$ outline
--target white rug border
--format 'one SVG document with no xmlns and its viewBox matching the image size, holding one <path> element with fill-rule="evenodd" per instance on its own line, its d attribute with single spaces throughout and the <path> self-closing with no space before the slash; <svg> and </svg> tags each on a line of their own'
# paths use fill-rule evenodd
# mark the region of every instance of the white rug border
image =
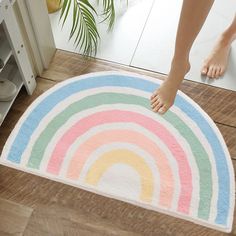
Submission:
<svg viewBox="0 0 236 236">
<path fill-rule="evenodd" d="M 228 220 L 228 225 L 232 226 L 229 228 L 225 227 L 221 227 L 216 224 L 215 223 L 213 228 L 213 223 L 210 224 L 203 220 L 198 219 L 194 219 L 180 213 L 175 213 L 159 208 L 155 208 L 148 205 L 142 203 L 129 200 L 124 198 L 122 200 L 118 197 L 114 196 L 81 186 L 77 186 L 72 184 L 65 180 L 63 181 L 56 177 L 50 177 L 43 174 L 38 173 L 37 170 L 31 171 L 28 169 L 20 167 L 16 167 L 17 165 L 9 163 L 5 161 L 0 157 L 0 164 L 19 170 L 42 177 L 78 188 L 101 195 L 107 197 L 122 201 L 127 202 L 131 204 L 162 213 L 179 218 L 201 225 L 208 227 L 208 228 L 217 229 L 223 232 L 227 232 L 228 233 L 232 231 L 233 221 L 233 214 L 230 214 L 230 218 Z M 9 144 L 13 139 L 14 134 L 16 129 L 22 125 L 24 119 L 32 110 L 36 106 L 49 94 L 53 91 L 58 89 L 70 83 L 74 79 L 80 80 L 88 78 L 92 76 L 96 77 L 106 75 L 116 75 L 131 76 L 131 77 L 144 79 L 158 84 L 162 84 L 163 80 L 149 76 L 132 72 L 116 71 L 102 71 L 98 72 L 94 72 L 76 76 L 67 79 L 56 84 L 37 97 L 30 105 L 23 114 L 18 121 L 15 126 L 8 138 L 4 146 L 3 150 L 8 150 Z M 231 197 L 230 202 L 231 207 L 229 211 L 234 211 L 235 206 L 234 195 L 235 191 L 234 170 L 233 165 L 228 149 L 226 145 L 223 137 L 221 133 L 216 125 L 207 113 L 194 101 L 188 96 L 181 91 L 179 89 L 177 94 L 181 95 L 185 99 L 198 110 L 200 111 L 203 116 L 208 122 L 211 127 L 216 133 L 218 138 L 222 145 L 224 151 L 227 158 L 226 159 L 229 170 L 230 178 L 230 185 L 233 193 L 230 194 Z"/>
<path fill-rule="evenodd" d="M 211 229 L 216 230 L 216 229 L 223 232 L 230 233 L 232 230 L 232 228 L 222 227 L 216 224 L 211 223 L 211 224 L 206 221 L 202 220 L 198 218 L 189 217 L 183 214 L 184 213 L 177 212 L 175 213 L 166 209 L 156 207 L 152 207 L 151 205 L 139 202 L 134 201 L 136 200 L 131 200 L 124 197 L 121 198 L 107 193 L 101 192 L 92 188 L 91 189 L 87 187 L 80 185 L 76 185 L 66 180 L 63 180 L 51 175 L 47 175 L 40 173 L 36 170 L 32 170 L 29 168 L 16 167 L 15 165 L 7 162 L 4 162 L 0 161 L 0 165 L 1 164 L 7 167 L 8 167 L 28 173 L 36 176 L 45 178 L 49 180 L 54 181 L 74 187 L 78 189 L 83 190 L 106 197 L 124 202 L 149 210 L 153 210 L 154 212 L 161 213 L 177 218 L 185 220 L 192 223 L 201 225 Z"/>
</svg>

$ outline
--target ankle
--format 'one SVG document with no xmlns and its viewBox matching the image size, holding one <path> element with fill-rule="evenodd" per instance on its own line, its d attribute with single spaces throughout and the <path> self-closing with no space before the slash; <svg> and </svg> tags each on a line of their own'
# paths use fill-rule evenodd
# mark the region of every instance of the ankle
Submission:
<svg viewBox="0 0 236 236">
<path fill-rule="evenodd" d="M 166 82 L 171 84 L 178 89 L 181 83 L 184 78 L 184 77 L 188 72 L 190 69 L 190 64 L 188 59 L 182 59 L 184 58 L 178 59 L 175 56 L 172 60 L 171 67 L 170 71 L 167 78 L 166 77 Z"/>
<path fill-rule="evenodd" d="M 230 46 L 232 42 L 236 39 L 236 32 L 232 31 L 230 28 L 228 29 L 222 33 L 221 37 L 220 38 L 220 42 L 222 46 Z"/>
<path fill-rule="evenodd" d="M 177 57 L 173 57 L 171 64 L 171 70 L 177 71 L 176 70 L 184 72 L 182 73 L 184 74 L 188 73 L 188 72 L 190 69 L 190 64 L 189 59 L 188 57 L 184 58 L 183 57 L 179 58 Z"/>
</svg>

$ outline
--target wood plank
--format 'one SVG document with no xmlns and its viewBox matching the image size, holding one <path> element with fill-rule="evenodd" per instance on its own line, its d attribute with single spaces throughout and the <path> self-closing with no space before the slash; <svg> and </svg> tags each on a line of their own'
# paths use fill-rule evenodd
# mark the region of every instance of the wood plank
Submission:
<svg viewBox="0 0 236 236">
<path fill-rule="evenodd" d="M 136 207 L 129 204 L 106 198 L 81 190 L 42 178 L 1 166 L 0 169 L 0 182 L 3 190 L 0 192 L 0 196 L 34 208 L 40 204 L 49 207 L 55 204 L 72 209 L 76 209 L 80 212 L 85 212 L 85 214 L 89 214 L 108 219 L 108 223 L 112 223 L 116 227 L 122 227 L 123 230 L 129 231 L 141 234 L 147 234 L 151 232 L 160 233 L 164 234 L 168 230 L 176 235 L 180 235 L 184 231 L 184 235 L 188 235 L 188 230 L 192 231 L 192 235 L 197 235 L 197 231 L 201 235 L 223 235 L 218 232 L 213 231 L 200 226 L 161 214 Z M 233 132 L 234 128 L 219 125 L 221 130 L 226 133 L 226 142 Z M 142 220 L 146 219 L 143 223 L 139 220 L 140 216 Z M 236 170 L 236 161 L 233 162 Z M 236 233 L 236 229 L 234 227 L 234 233 Z M 131 215 L 130 217 L 126 218 L 127 215 Z M 10 176 L 9 178 L 5 178 L 5 176 Z M 17 193 L 14 189 L 18 189 Z"/>
<path fill-rule="evenodd" d="M 27 225 L 29 219 L 32 213 L 33 209 L 30 208 L 19 204 L 17 204 L 11 201 L 8 201 L 4 199 L 0 198 L 0 235 L 22 235 Z"/>
<path fill-rule="evenodd" d="M 182 91 L 191 98 L 202 107 L 209 116 L 216 122 L 221 123 L 227 125 L 236 127 L 236 92 L 218 88 L 211 86 L 192 82 L 184 80 L 181 87 Z"/>
<path fill-rule="evenodd" d="M 236 160 L 236 128 L 235 128 L 220 124 L 217 123 L 217 125 L 224 138 L 225 141 L 230 153 L 231 157 L 232 158 Z"/>
<path fill-rule="evenodd" d="M 69 186 L 6 167 L 0 165 L 0 197 L 36 209 L 28 226 L 25 234 L 33 232 L 37 235 L 52 235 L 49 228 L 47 233 L 41 230 L 44 216 L 48 218 L 54 218 L 57 223 L 50 223 L 54 228 L 64 223 L 63 229 L 68 230 L 75 225 L 76 228 L 81 228 L 81 235 L 87 235 L 95 229 L 90 227 L 94 219 L 105 228 L 105 226 L 112 230 L 112 226 L 118 232 L 131 232 L 135 234 L 148 235 L 188 235 L 195 236 L 208 235 L 212 236 L 225 234 L 196 225 L 192 223 L 137 207 L 126 203 L 104 197 Z M 6 140 L 17 121 L 30 104 L 42 93 L 57 83 L 70 77 L 86 73 L 107 70 L 111 70 L 130 71 L 163 79 L 163 76 L 154 73 L 103 61 L 95 60 L 85 61 L 80 55 L 58 51 L 49 69 L 42 75 L 47 79 L 38 78 L 38 86 L 33 96 L 29 97 L 24 89 L 21 91 L 8 116 L 0 129 L 0 152 Z M 185 81 L 181 87 L 184 92 L 196 101 L 212 116 L 214 120 L 224 124 L 217 124 L 224 137 L 232 157 L 236 156 L 236 128 L 227 126 L 228 125 L 236 126 L 235 111 L 235 92 L 228 91 L 187 81 Z M 61 209 L 64 209 L 74 216 L 78 213 L 82 218 L 75 222 L 68 221 L 68 218 L 64 219 L 61 213 Z M 35 231 L 34 227 L 36 223 L 38 218 L 39 232 Z M 234 221 L 234 232 L 230 235 L 236 235 L 236 221 Z M 54 215 L 55 207 L 59 210 Z M 91 220 L 87 219 L 86 216 L 92 216 Z M 88 224 L 83 228 L 85 220 Z M 233 162 L 236 170 L 236 161 Z M 222 104 L 220 109 L 218 103 Z"/>
<path fill-rule="evenodd" d="M 26 229 L 23 236 L 42 236 L 46 235 L 51 236 L 65 236 L 63 235 L 76 236 L 78 235 L 83 236 L 121 236 L 134 236 L 138 235 L 131 232 L 125 231 L 115 227 L 113 225 L 106 222 L 108 220 L 86 213 L 85 213 L 68 208 L 56 206 L 47 207 L 43 205 L 39 205 L 34 211 L 30 219 Z"/>
<path fill-rule="evenodd" d="M 98 221 L 105 219 L 104 224 L 112 224 L 114 228 L 143 235 L 166 235 L 168 231 L 170 235 L 190 235 L 203 236 L 207 235 L 214 236 L 227 235 L 220 232 L 203 227 L 189 222 L 135 206 L 117 200 L 111 199 L 82 190 L 46 179 L 19 171 L 6 167 L 0 165 L 0 181 L 2 190 L 0 193 L 0 197 L 31 207 L 37 209 L 38 206 L 42 205 L 48 208 L 55 206 L 63 207 L 74 211 L 78 211 L 81 214 L 89 215 L 98 219 Z M 234 229 L 233 233 L 236 233 L 236 215 L 235 213 Z M 233 161 L 235 170 L 236 170 L 236 160 Z M 9 179 L 5 177 L 9 175 Z M 91 222 L 93 222 L 93 218 L 91 218 Z"/>
</svg>

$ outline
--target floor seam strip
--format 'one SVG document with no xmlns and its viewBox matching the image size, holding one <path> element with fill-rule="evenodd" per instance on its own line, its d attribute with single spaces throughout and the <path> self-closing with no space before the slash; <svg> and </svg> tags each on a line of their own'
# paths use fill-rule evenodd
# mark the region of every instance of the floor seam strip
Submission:
<svg viewBox="0 0 236 236">
<path fill-rule="evenodd" d="M 151 8 L 148 15 L 143 27 L 142 32 L 141 30 L 141 34 L 138 41 L 133 54 L 130 62 L 129 65 L 130 67 L 132 64 L 132 62 L 135 55 L 140 42 L 144 31 L 145 29 L 150 16 L 153 9 L 154 3 L 155 5 L 155 0 L 153 0 L 152 3 Z"/>
<path fill-rule="evenodd" d="M 236 128 L 236 126 L 225 124 L 220 122 L 214 121 L 215 123 L 221 125 L 226 126 L 232 128 Z"/>
</svg>

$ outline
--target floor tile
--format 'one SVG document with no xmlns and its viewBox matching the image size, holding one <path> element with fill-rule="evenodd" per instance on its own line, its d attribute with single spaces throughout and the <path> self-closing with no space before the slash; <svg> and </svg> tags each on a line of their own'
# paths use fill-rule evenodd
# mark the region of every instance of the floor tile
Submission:
<svg viewBox="0 0 236 236">
<path fill-rule="evenodd" d="M 62 236 L 66 235 L 71 236 L 118 236 L 122 235 L 125 236 L 136 236 L 136 234 L 119 229 L 108 223 L 107 224 L 108 220 L 92 216 L 94 215 L 82 213 L 78 211 L 63 207 L 57 206 L 47 206 L 39 205 L 35 210 L 31 217 L 24 234 L 24 236 Z"/>
<path fill-rule="evenodd" d="M 128 7 L 126 4 L 126 0 L 121 1 L 117 1 L 118 8 L 117 9 L 117 18 L 115 24 L 115 26 L 111 32 L 107 32 L 107 24 L 101 23 L 98 28 L 100 33 L 101 40 L 99 48 L 96 57 L 99 58 L 128 65 L 130 63 L 135 50 L 142 33 L 144 26 L 149 14 L 154 0 L 129 0 Z M 53 33 L 56 45 L 57 48 L 73 52 L 80 52 L 78 48 L 76 50 L 71 40 L 69 43 L 68 38 L 69 34 L 72 23 L 72 19 L 71 14 L 69 15 L 68 22 L 66 22 L 62 30 L 61 28 L 61 24 L 59 24 L 59 18 L 60 14 L 58 12 L 50 15 L 50 19 L 53 31 Z"/>
<path fill-rule="evenodd" d="M 155 2 L 135 54 L 131 64 L 133 66 L 166 74 L 169 72 L 170 65 L 174 49 L 175 38 L 182 1 L 178 0 L 174 1 L 168 0 L 159 0 Z M 230 23 L 233 18 L 236 7 L 236 1 L 228 0 L 216 0 L 208 17 L 192 48 L 190 56 L 191 65 L 191 69 L 186 77 L 187 79 L 220 87 L 236 91 L 236 81 L 235 83 L 236 71 L 235 65 L 236 61 L 236 41 L 232 46 L 228 69 L 225 75 L 221 78 L 217 80 L 210 80 L 201 76 L 200 71 L 203 62 L 213 46 L 218 36 Z"/>
<path fill-rule="evenodd" d="M 0 198 L 0 235 L 23 235 L 23 233 L 25 229 L 33 210 L 30 208 L 4 199 Z"/>
</svg>

